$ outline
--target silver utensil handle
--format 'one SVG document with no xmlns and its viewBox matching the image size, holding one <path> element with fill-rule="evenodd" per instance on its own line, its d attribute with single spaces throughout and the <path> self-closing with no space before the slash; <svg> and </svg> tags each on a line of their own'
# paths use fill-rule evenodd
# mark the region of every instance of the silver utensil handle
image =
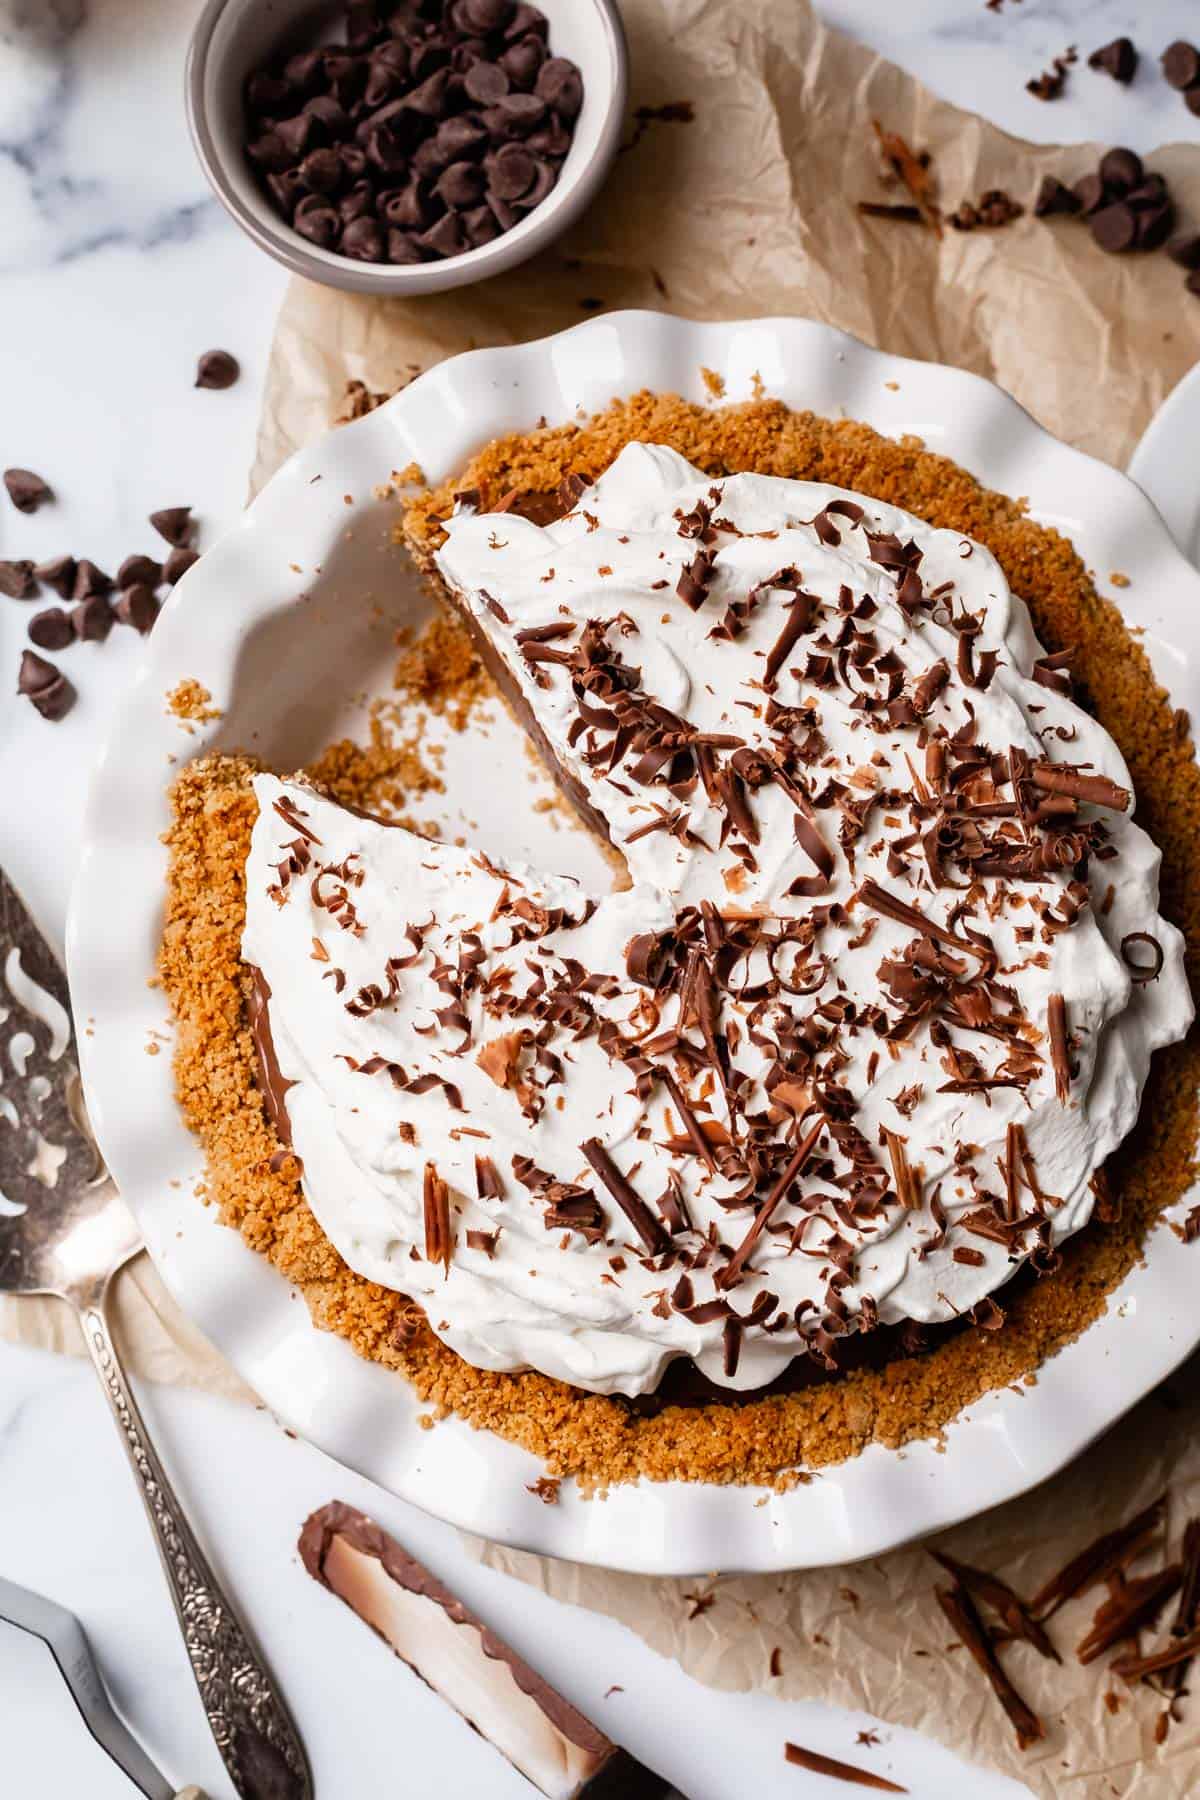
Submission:
<svg viewBox="0 0 1200 1800">
<path fill-rule="evenodd" d="M 213 1736 L 237 1792 L 245 1800 L 312 1800 L 312 1780 L 303 1746 L 283 1700 L 197 1542 L 152 1445 L 126 1377 L 101 1304 L 83 1306 L 78 1311 L 89 1353 L 100 1377 L 151 1522 L 173 1597 L 190 1662 Z"/>
</svg>

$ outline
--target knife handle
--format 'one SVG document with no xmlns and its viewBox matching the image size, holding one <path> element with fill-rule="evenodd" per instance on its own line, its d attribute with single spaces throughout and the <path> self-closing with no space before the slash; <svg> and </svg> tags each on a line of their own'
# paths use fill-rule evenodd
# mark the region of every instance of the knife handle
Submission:
<svg viewBox="0 0 1200 1800">
<path fill-rule="evenodd" d="M 301 1740 L 281 1695 L 198 1544 L 153 1447 L 120 1362 L 102 1299 L 78 1309 L 85 1342 L 107 1397 L 154 1532 L 192 1668 L 212 1734 L 236 1790 L 243 1800 L 313 1800 L 312 1778 Z"/>
</svg>

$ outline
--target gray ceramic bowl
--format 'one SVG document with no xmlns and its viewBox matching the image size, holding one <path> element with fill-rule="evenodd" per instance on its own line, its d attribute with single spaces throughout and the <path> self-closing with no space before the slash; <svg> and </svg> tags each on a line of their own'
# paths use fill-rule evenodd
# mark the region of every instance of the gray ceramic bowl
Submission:
<svg viewBox="0 0 1200 1800">
<path fill-rule="evenodd" d="M 253 240 L 292 271 L 324 285 L 386 297 L 428 294 L 470 284 L 515 266 L 546 247 L 582 213 L 599 188 L 616 154 L 627 96 L 627 47 L 614 0 L 537 0 L 549 20 L 551 50 L 576 62 L 584 78 L 584 101 L 569 154 L 552 194 L 510 231 L 486 245 L 456 257 L 415 265 L 361 264 L 301 239 L 266 201 L 250 169 L 243 146 L 243 91 L 246 77 L 284 41 L 319 26 L 322 16 L 336 14 L 336 5 L 315 0 L 208 0 L 192 36 L 186 70 L 188 118 L 196 150 L 218 198 Z"/>
</svg>

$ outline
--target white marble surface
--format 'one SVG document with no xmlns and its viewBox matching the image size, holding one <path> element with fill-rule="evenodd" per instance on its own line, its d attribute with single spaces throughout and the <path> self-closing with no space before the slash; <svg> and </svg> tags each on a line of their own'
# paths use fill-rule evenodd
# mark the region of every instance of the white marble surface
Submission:
<svg viewBox="0 0 1200 1800">
<path fill-rule="evenodd" d="M 202 544 L 234 522 L 243 496 L 261 378 L 283 275 L 237 234 L 207 195 L 187 143 L 181 99 L 182 52 L 199 0 L 0 0 L 0 465 L 23 464 L 47 474 L 59 501 L 27 520 L 0 501 L 0 557 L 83 554 L 111 569 L 132 548 L 156 548 L 145 514 L 162 505 L 191 502 L 202 521 Z M 968 1791 L 982 1800 L 1020 1793 L 1014 1785 L 965 1768 L 945 1751 L 885 1725 L 878 1748 L 854 1749 L 862 1719 L 827 1708 L 705 1692 L 609 1622 L 574 1613 L 476 1566 L 450 1530 L 403 1507 L 283 1434 L 268 1416 L 184 1392 L 148 1391 L 146 1410 L 198 1527 L 258 1631 L 303 1724 L 323 1800 L 401 1792 L 415 1800 L 527 1795 L 530 1789 L 301 1574 L 292 1549 L 300 1520 L 334 1493 L 372 1509 L 607 1727 L 672 1776 L 693 1800 L 834 1792 L 829 1783 L 782 1766 L 784 1738 L 867 1762 L 927 1800 Z M 0 1572 L 67 1603 L 84 1618 L 118 1703 L 169 1775 L 232 1800 L 197 1704 L 149 1539 L 90 1371 L 68 1362 L 0 1348 Z M 1157 77 L 1157 54 L 1174 36 L 1200 34 L 1187 0 L 1009 0 L 994 14 L 979 0 L 912 0 L 903 9 L 869 0 L 821 0 L 824 15 L 918 73 L 942 94 L 1029 138 L 1124 141 L 1144 151 L 1167 139 L 1200 139 L 1200 125 Z M 60 943 L 89 767 L 140 648 L 133 634 L 116 630 L 106 646 L 80 646 L 64 660 L 82 695 L 70 719 L 52 728 L 10 696 L 0 703 L 0 856 L 53 940 Z M 133 1790 L 105 1765 L 65 1706 L 36 1645 L 0 1625 L 0 1792 L 17 1800 L 120 1796 Z M 1079 65 L 1061 102 L 1039 104 L 1023 86 L 1072 42 L 1086 52 L 1127 30 L 1145 54 L 1131 91 Z M 220 344 L 239 355 L 244 377 L 228 394 L 192 390 L 197 353 Z M 0 670 L 15 671 L 29 609 L 0 600 Z"/>
</svg>

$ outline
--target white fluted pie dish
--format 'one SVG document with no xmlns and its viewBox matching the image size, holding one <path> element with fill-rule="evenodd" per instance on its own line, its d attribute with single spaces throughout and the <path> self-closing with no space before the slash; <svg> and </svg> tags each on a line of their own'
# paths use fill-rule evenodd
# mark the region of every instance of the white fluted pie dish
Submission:
<svg viewBox="0 0 1200 1800">
<path fill-rule="evenodd" d="M 705 368 L 722 376 L 727 400 L 748 398 L 757 383 L 792 406 L 860 419 L 892 437 L 912 432 L 1001 492 L 1028 497 L 1033 516 L 1065 532 L 1096 571 L 1122 570 L 1131 578 L 1122 598 L 1177 706 L 1200 709 L 1200 579 L 1177 551 L 1150 503 L 1126 477 L 1055 442 L 996 387 L 960 372 L 882 355 L 818 324 L 783 320 L 707 325 L 629 312 L 596 319 L 542 343 L 469 353 L 436 367 L 375 413 L 293 458 L 233 531 L 186 576 L 163 614 L 94 780 L 68 939 L 70 969 L 92 1115 L 109 1165 L 137 1213 L 160 1271 L 185 1308 L 277 1413 L 332 1454 L 430 1511 L 487 1536 L 577 1560 L 662 1574 L 817 1565 L 868 1556 L 1014 1496 L 1054 1472 L 1175 1367 L 1200 1339 L 1193 1297 L 1198 1250 L 1161 1227 L 1099 1322 L 1042 1368 L 1032 1390 L 988 1395 L 951 1425 L 941 1446 L 912 1444 L 900 1455 L 875 1447 L 789 1494 L 683 1484 L 615 1488 L 605 1501 L 582 1501 L 568 1483 L 552 1508 L 526 1490 L 541 1468 L 515 1446 L 451 1420 L 423 1431 L 416 1399 L 401 1377 L 358 1359 L 345 1342 L 315 1330 L 289 1285 L 193 1197 L 202 1159 L 174 1104 L 170 1055 L 145 1055 L 170 1030 L 161 994 L 149 988 L 164 908 L 168 781 L 181 762 L 210 748 L 243 748 L 288 771 L 346 732 L 361 735 L 364 696 L 387 689 L 395 626 L 419 620 L 428 603 L 389 539 L 395 506 L 374 490 L 412 460 L 435 482 L 457 470 L 483 441 L 545 418 L 554 423 L 643 387 L 706 398 Z M 598 849 L 530 805 L 523 740 L 504 714 L 446 745 L 446 793 L 420 812 L 483 848 L 586 879 L 604 868 Z M 203 683 L 224 716 L 183 729 L 164 696 L 186 678 Z"/>
</svg>

